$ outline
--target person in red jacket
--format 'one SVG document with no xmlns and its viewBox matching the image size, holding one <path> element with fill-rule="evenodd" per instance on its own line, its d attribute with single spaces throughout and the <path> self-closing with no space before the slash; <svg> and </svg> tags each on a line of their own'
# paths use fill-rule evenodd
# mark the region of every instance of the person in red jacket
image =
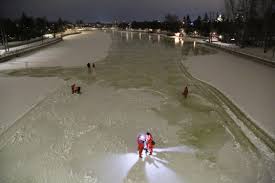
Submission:
<svg viewBox="0 0 275 183">
<path fill-rule="evenodd" d="M 152 133 L 147 132 L 146 135 L 146 148 L 148 152 L 149 150 L 149 155 L 152 155 L 153 151 L 153 146 L 154 148 L 155 142 L 154 143 L 153 138 L 151 134 Z"/>
<path fill-rule="evenodd" d="M 139 157 L 142 158 L 142 153 L 144 149 L 144 145 L 145 139 L 144 135 L 140 134 L 137 139 L 137 140 L 138 147 Z"/>
</svg>

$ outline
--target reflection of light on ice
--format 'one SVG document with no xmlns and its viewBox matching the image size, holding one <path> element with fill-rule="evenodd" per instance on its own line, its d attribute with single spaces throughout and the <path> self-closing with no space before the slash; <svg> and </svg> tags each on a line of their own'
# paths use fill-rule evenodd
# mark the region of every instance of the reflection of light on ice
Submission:
<svg viewBox="0 0 275 183">
<path fill-rule="evenodd" d="M 187 146 L 179 146 L 175 147 L 161 148 L 154 148 L 154 151 L 157 152 L 177 152 L 190 153 L 194 153 L 195 151 L 195 149 L 193 149 Z"/>
<path fill-rule="evenodd" d="M 182 40 L 181 38 L 181 46 L 183 46 L 184 42 L 183 38 Z"/>
<path fill-rule="evenodd" d="M 130 170 L 135 164 L 138 161 L 139 157 L 134 153 L 126 153 L 128 154 L 121 155 L 117 158 L 120 160 L 119 165 L 119 171 L 123 170 L 123 177 L 127 176 L 127 175 Z"/>
<path fill-rule="evenodd" d="M 155 152 L 153 152 L 152 155 L 151 154 L 150 156 L 148 151 L 146 155 L 145 149 L 144 151 L 143 149 L 142 156 L 142 160 L 145 161 L 146 159 L 146 157 L 154 157 L 158 154 Z M 137 152 L 137 156 L 139 154 L 138 150 Z"/>
<path fill-rule="evenodd" d="M 148 180 L 148 182 L 174 182 L 172 183 L 179 182 L 185 182 L 181 179 L 183 178 L 178 177 L 176 173 L 172 170 L 164 165 L 163 163 L 153 158 L 148 157 L 145 163 L 145 167 L 146 177 Z"/>
<path fill-rule="evenodd" d="M 166 160 L 163 160 L 159 158 L 154 156 L 153 159 L 154 159 L 162 163 L 166 164 L 170 163 Z"/>
<path fill-rule="evenodd" d="M 151 39 L 151 35 L 148 35 L 149 42 Z"/>
<path fill-rule="evenodd" d="M 176 37 L 174 38 L 175 44 L 179 44 L 180 42 L 181 46 L 184 44 L 184 40 L 182 38 Z"/>
<path fill-rule="evenodd" d="M 103 162 L 101 159 L 97 164 L 97 169 L 99 170 L 97 173 L 97 174 L 102 182 L 123 182 L 123 180 L 128 174 L 132 167 L 136 164 L 139 159 L 139 158 L 136 153 L 128 153 L 126 154 L 112 155 L 103 159 Z M 105 170 L 111 170 L 109 171 L 105 172 L 107 171 Z"/>
<path fill-rule="evenodd" d="M 160 42 L 160 35 L 158 35 L 157 38 L 158 38 L 158 42 Z"/>
<path fill-rule="evenodd" d="M 141 40 L 142 37 L 140 36 L 142 36 L 140 32 L 139 35 L 139 39 Z"/>
<path fill-rule="evenodd" d="M 177 44 L 180 42 L 180 39 L 177 37 L 176 36 L 174 40 L 176 45 Z"/>
<path fill-rule="evenodd" d="M 196 41 L 194 41 L 193 46 L 195 49 L 196 47 Z"/>
<path fill-rule="evenodd" d="M 128 42 L 129 38 L 129 34 L 130 33 L 126 32 L 126 39 Z"/>
<path fill-rule="evenodd" d="M 131 32 L 131 40 L 133 40 L 133 32 Z"/>
</svg>

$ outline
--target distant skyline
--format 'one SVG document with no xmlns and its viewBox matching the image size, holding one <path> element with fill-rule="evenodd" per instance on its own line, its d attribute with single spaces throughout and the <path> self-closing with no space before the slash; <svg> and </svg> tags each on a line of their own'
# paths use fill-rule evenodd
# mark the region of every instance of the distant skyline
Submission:
<svg viewBox="0 0 275 183">
<path fill-rule="evenodd" d="M 195 18 L 199 15 L 204 15 L 205 12 L 224 12 L 224 0 L 137 0 L 72 0 L 49 0 L 45 1 L 39 0 L 4 0 L 0 7 L 1 17 L 12 18 L 19 18 L 23 12 L 30 16 L 38 17 L 45 16 L 50 20 L 55 20 L 60 17 L 65 20 L 73 21 L 82 20 L 85 22 L 93 22 L 98 21 L 107 22 L 111 22 L 115 20 L 122 21 L 129 21 L 136 20 L 140 21 L 147 20 L 162 20 L 166 13 L 177 14 L 180 18 L 188 14 L 193 18 Z"/>
</svg>

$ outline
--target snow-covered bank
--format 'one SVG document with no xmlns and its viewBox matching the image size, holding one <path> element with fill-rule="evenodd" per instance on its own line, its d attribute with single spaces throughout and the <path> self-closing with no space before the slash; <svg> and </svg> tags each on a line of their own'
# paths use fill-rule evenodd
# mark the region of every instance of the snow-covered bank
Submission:
<svg viewBox="0 0 275 183">
<path fill-rule="evenodd" d="M 1 52 L 4 54 L 0 55 L 0 62 L 4 62 L 16 57 L 35 51 L 57 43 L 63 40 L 61 39 L 63 38 L 51 38 L 53 39 L 48 39 L 42 42 L 36 42 L 29 44 L 16 47 L 12 48 L 9 49 L 9 52 Z"/>
<path fill-rule="evenodd" d="M 222 48 L 227 48 L 234 51 L 246 54 L 246 55 L 250 55 L 252 57 L 260 58 L 264 60 L 265 59 L 270 62 L 275 62 L 274 49 L 270 48 L 265 53 L 264 50 L 262 47 L 247 47 L 241 48 L 241 47 L 236 45 L 236 44 L 225 43 L 221 42 L 217 41 L 219 42 L 213 42 L 210 44 L 215 45 L 216 45 Z M 201 41 L 204 42 L 205 44 L 205 41 Z"/>
<path fill-rule="evenodd" d="M 55 78 L 42 78 L 20 77 L 0 77 L 0 83 L 1 87 L 0 94 L 0 99 L 1 103 L 0 108 L 0 134 L 10 127 L 14 122 L 28 111 L 46 96 L 57 89 L 63 82 L 62 80 Z"/>
<path fill-rule="evenodd" d="M 94 62 L 103 59 L 107 54 L 109 47 L 111 43 L 110 35 L 103 32 L 96 31 L 94 32 L 85 32 L 81 34 L 64 37 L 64 41 L 58 44 L 50 46 L 46 49 L 40 50 L 32 54 L 13 59 L 8 62 L 0 64 L 0 70 L 12 69 L 16 69 L 30 67 L 50 67 L 59 66 L 66 67 L 81 66 L 85 66 L 89 62 Z"/>
<path fill-rule="evenodd" d="M 271 67 L 275 67 L 274 57 L 270 54 L 271 52 L 271 50 L 269 50 L 267 54 L 261 52 L 264 52 L 259 48 L 248 48 L 250 47 L 244 48 L 240 48 L 240 47 L 233 44 L 230 44 L 218 42 L 209 43 L 204 41 L 200 41 L 200 43 L 203 43 L 207 45 L 215 48 L 219 48 L 221 50 L 228 52 L 228 53 L 243 57 L 252 61 L 255 61 L 262 64 L 267 65 Z M 268 56 L 269 55 L 271 56 Z"/>
<path fill-rule="evenodd" d="M 225 94 L 245 112 L 251 118 L 262 128 L 275 139 L 275 125 L 274 121 L 275 117 L 274 113 L 275 105 L 275 84 L 275 69 L 256 63 L 250 61 L 224 52 L 219 52 L 213 55 L 190 57 L 186 59 L 185 65 L 187 65 L 189 71 L 196 77 L 211 84 L 220 90 Z"/>
</svg>

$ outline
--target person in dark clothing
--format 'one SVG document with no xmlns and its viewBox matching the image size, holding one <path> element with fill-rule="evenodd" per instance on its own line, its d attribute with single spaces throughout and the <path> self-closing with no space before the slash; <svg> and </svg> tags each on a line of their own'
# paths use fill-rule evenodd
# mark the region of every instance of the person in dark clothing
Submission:
<svg viewBox="0 0 275 183">
<path fill-rule="evenodd" d="M 87 63 L 88 73 L 91 73 L 91 66 L 89 62 L 88 65 Z"/>
<path fill-rule="evenodd" d="M 187 98 L 189 91 L 188 92 L 188 87 L 186 86 L 183 93 L 181 94 L 186 98 Z"/>
<path fill-rule="evenodd" d="M 96 77 L 95 63 L 93 63 L 92 66 L 92 76 L 95 77 Z"/>
<path fill-rule="evenodd" d="M 81 88 L 82 87 L 77 87 L 76 90 L 77 94 L 81 94 L 81 90 L 80 92 Z"/>
</svg>

